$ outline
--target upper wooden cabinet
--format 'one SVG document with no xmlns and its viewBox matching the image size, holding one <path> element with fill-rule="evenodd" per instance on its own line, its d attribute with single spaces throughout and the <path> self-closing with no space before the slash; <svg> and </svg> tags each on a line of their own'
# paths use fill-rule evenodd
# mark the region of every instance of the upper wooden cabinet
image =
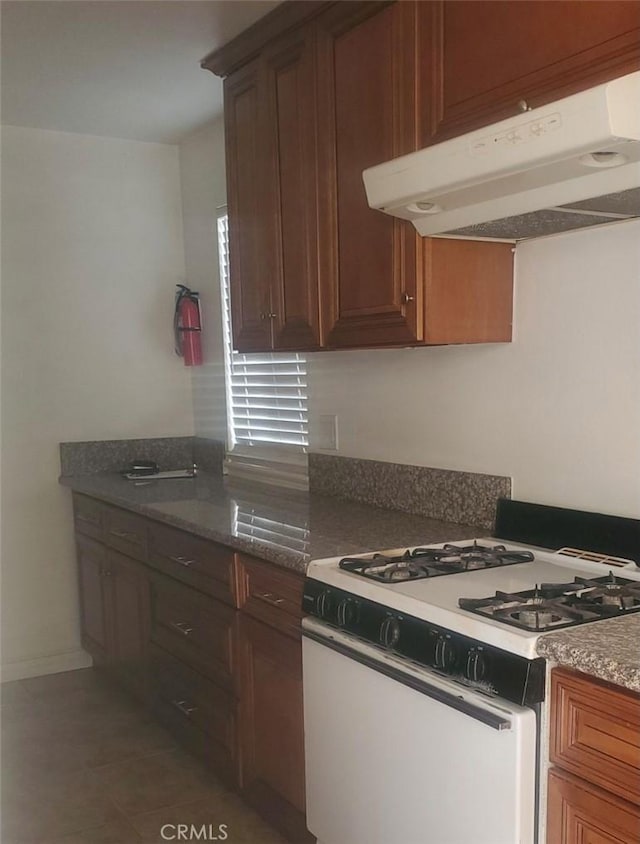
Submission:
<svg viewBox="0 0 640 844">
<path fill-rule="evenodd" d="M 422 254 L 420 240 L 412 226 L 369 208 L 362 179 L 363 169 L 416 149 L 418 139 L 415 108 L 418 46 L 414 37 L 418 11 L 415 3 L 384 4 L 377 2 L 362 4 L 338 3 L 318 19 L 318 78 L 319 118 L 318 163 L 321 175 L 320 212 L 321 227 L 320 282 L 323 302 L 323 345 L 334 347 L 416 344 L 424 338 L 421 307 Z"/>
<path fill-rule="evenodd" d="M 225 113 L 229 225 L 231 306 L 235 348 L 246 352 L 319 347 L 320 343 L 317 270 L 317 229 L 315 139 L 315 88 L 314 53 L 310 30 L 302 28 L 270 44 L 260 57 L 225 79 Z"/>
<path fill-rule="evenodd" d="M 468 2 L 464 0 L 297 2 L 283 4 L 202 63 L 224 78 L 232 309 L 235 348 L 242 351 L 336 348 L 509 341 L 511 337 L 512 262 L 503 245 L 422 239 L 409 224 L 368 208 L 362 177 L 365 168 L 640 68 L 640 1 Z"/>
<path fill-rule="evenodd" d="M 634 0 L 571 0 L 502 2 L 498 0 L 439 0 L 435 2 L 420 2 L 420 41 L 426 47 L 420 54 L 424 100 L 428 104 L 421 115 L 421 143 L 425 145 L 501 120 L 529 107 L 533 108 L 625 74 L 640 68 L 640 4 Z"/>
</svg>

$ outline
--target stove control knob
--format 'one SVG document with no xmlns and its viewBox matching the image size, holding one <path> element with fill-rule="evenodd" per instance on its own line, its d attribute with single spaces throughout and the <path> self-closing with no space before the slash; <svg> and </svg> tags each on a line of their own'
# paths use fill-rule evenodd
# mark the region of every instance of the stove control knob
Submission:
<svg viewBox="0 0 640 844">
<path fill-rule="evenodd" d="M 439 635 L 436 641 L 434 663 L 434 667 L 442 670 L 449 673 L 455 666 L 457 655 L 455 645 L 449 636 L 443 635 Z"/>
<path fill-rule="evenodd" d="M 332 598 L 330 590 L 325 590 L 318 595 L 316 601 L 316 611 L 318 616 L 322 619 L 326 619 L 331 615 L 332 605 Z"/>
<path fill-rule="evenodd" d="M 342 627 L 348 627 L 357 622 L 359 614 L 359 605 L 353 598 L 344 598 L 339 603 L 337 609 L 337 616 L 338 624 Z"/>
<path fill-rule="evenodd" d="M 397 644 L 400 638 L 400 624 L 398 619 L 392 616 L 387 616 L 381 624 L 379 637 L 382 645 L 388 648 L 394 648 Z"/>
<path fill-rule="evenodd" d="M 485 678 L 486 672 L 486 665 L 483 651 L 480 649 L 470 649 L 468 653 L 465 668 L 465 674 L 466 678 L 473 682 L 480 682 Z"/>
</svg>

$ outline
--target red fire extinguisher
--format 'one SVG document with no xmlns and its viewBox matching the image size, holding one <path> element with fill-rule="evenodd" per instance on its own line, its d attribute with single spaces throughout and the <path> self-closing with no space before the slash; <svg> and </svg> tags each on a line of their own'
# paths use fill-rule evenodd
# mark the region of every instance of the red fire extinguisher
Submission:
<svg viewBox="0 0 640 844">
<path fill-rule="evenodd" d="M 181 284 L 177 285 L 174 319 L 175 351 L 178 356 L 183 357 L 185 366 L 197 366 L 202 364 L 201 334 L 202 326 L 200 303 L 198 293 Z"/>
</svg>

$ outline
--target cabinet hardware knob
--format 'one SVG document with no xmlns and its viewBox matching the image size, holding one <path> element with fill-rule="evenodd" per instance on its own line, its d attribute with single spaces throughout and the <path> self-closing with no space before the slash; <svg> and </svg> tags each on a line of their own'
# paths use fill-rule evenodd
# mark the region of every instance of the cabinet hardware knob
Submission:
<svg viewBox="0 0 640 844">
<path fill-rule="evenodd" d="M 531 111 L 531 107 L 528 104 L 526 100 L 522 99 L 520 101 L 519 99 L 517 106 L 519 110 L 519 111 L 524 112 Z"/>
<path fill-rule="evenodd" d="M 265 312 L 261 312 L 260 314 L 260 318 L 263 322 L 264 321 L 267 319 L 267 313 Z"/>
<path fill-rule="evenodd" d="M 185 636 L 189 636 L 193 631 L 195 629 L 185 622 L 170 622 L 170 626 Z"/>
<path fill-rule="evenodd" d="M 183 714 L 187 717 L 190 717 L 193 712 L 197 711 L 197 707 L 193 705 L 189 705 L 186 700 L 172 700 L 171 704 Z"/>
<path fill-rule="evenodd" d="M 415 297 L 408 294 L 408 293 L 404 292 L 401 296 L 401 303 L 403 304 L 407 304 L 414 301 Z"/>
<path fill-rule="evenodd" d="M 103 570 L 102 575 L 104 577 L 110 577 L 112 576 L 112 572 L 109 570 Z"/>
<path fill-rule="evenodd" d="M 193 559 L 187 558 L 183 556 L 168 556 L 171 561 L 186 567 L 193 565 L 196 561 Z"/>
<path fill-rule="evenodd" d="M 277 314 L 272 312 L 271 312 L 267 314 L 267 315 L 269 319 L 273 320 L 277 318 Z"/>
</svg>

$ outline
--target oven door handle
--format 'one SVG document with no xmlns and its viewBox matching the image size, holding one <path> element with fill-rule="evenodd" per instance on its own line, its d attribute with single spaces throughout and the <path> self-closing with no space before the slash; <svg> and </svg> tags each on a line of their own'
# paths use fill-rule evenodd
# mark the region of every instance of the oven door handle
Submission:
<svg viewBox="0 0 640 844">
<path fill-rule="evenodd" d="M 344 643 L 325 636 L 313 630 L 303 628 L 302 633 L 303 637 L 310 639 L 375 671 L 453 709 L 458 711 L 488 726 L 497 731 L 510 730 L 513 725 L 509 719 L 471 703 L 462 696 L 458 696 L 424 680 L 404 672 L 394 666 L 375 659 L 368 655 L 350 647 Z"/>
</svg>

